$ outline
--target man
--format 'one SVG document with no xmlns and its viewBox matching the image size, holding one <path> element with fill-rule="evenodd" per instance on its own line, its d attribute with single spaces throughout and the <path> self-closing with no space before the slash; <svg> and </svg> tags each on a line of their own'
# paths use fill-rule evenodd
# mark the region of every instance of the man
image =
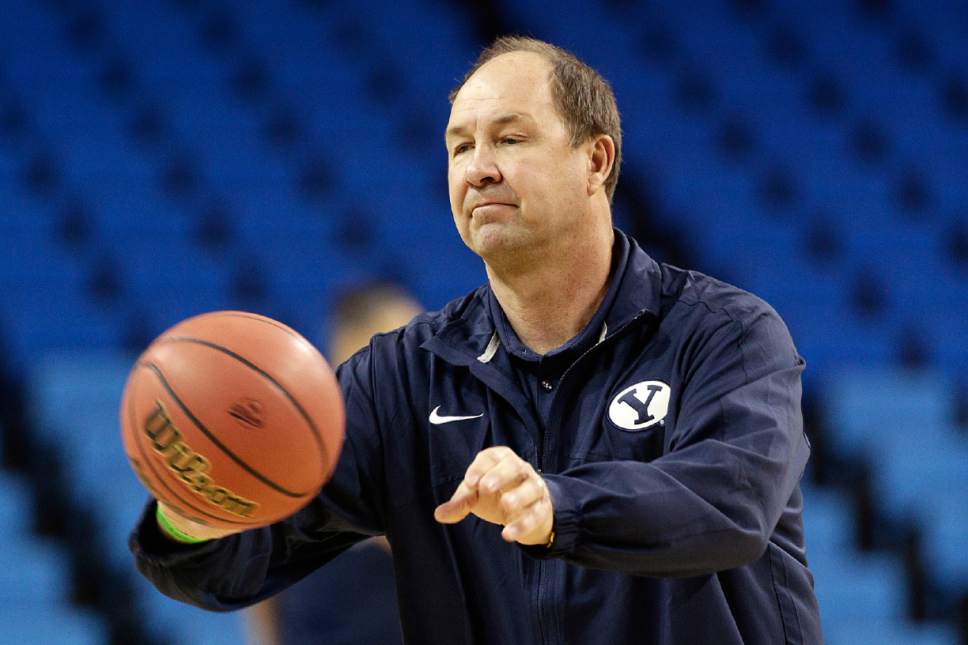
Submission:
<svg viewBox="0 0 968 645">
<path fill-rule="evenodd" d="M 333 479 L 307 509 L 272 527 L 230 535 L 171 516 L 181 532 L 209 542 L 184 546 L 159 529 L 151 506 L 131 540 L 140 569 L 168 595 L 212 609 L 235 609 L 271 595 L 367 535 L 386 534 L 393 548 L 404 636 L 412 643 L 820 643 L 821 637 L 812 580 L 805 563 L 798 482 L 809 455 L 800 412 L 800 375 L 804 366 L 780 317 L 760 299 L 711 278 L 653 262 L 632 240 L 611 227 L 610 202 L 619 172 L 620 123 L 612 92 L 598 74 L 564 51 L 531 39 L 499 39 L 479 60 L 454 95 L 446 133 L 451 207 L 460 236 L 484 261 L 489 285 L 372 342 L 338 369 L 347 407 L 347 440 Z"/>
</svg>

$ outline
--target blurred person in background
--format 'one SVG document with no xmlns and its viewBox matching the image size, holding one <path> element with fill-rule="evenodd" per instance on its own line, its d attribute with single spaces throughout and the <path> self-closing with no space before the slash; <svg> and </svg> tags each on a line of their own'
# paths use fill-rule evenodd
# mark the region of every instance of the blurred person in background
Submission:
<svg viewBox="0 0 968 645">
<path fill-rule="evenodd" d="M 248 609 L 246 615 L 250 644 L 257 645 L 365 645 L 371 644 L 393 645 L 401 642 L 399 618 L 395 596 L 391 552 L 386 538 L 378 537 L 362 542 L 285 591 Z M 329 358 L 333 365 L 341 364 L 370 342 L 374 335 L 391 331 L 403 326 L 422 311 L 418 303 L 402 289 L 389 283 L 375 283 L 350 289 L 336 300 L 330 325 Z"/>
<path fill-rule="evenodd" d="M 799 482 L 809 456 L 800 407 L 802 359 L 779 315 L 762 299 L 703 274 L 658 263 L 612 224 L 611 203 L 620 164 L 621 130 L 614 94 L 599 74 L 566 51 L 533 39 L 506 38 L 486 49 L 454 93 L 445 139 L 452 215 L 461 238 L 484 262 L 488 284 L 391 334 L 381 335 L 337 369 L 347 408 L 347 438 L 332 480 L 306 509 L 275 525 L 239 533 L 169 516 L 179 533 L 165 529 L 157 521 L 174 512 L 149 504 L 130 541 L 139 569 L 165 594 L 215 611 L 242 608 L 278 592 L 366 536 L 386 534 L 392 544 L 403 633 L 413 643 L 578 643 L 733 644 L 820 643 L 819 612 L 805 555 Z"/>
</svg>

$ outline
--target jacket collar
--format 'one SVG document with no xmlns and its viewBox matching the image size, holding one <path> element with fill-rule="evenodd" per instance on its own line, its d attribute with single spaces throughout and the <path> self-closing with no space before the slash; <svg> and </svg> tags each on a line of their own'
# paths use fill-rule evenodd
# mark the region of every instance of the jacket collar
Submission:
<svg viewBox="0 0 968 645">
<path fill-rule="evenodd" d="M 593 320 L 603 320 L 599 342 L 644 313 L 657 316 L 659 312 L 662 280 L 660 267 L 634 240 L 618 229 L 614 229 L 616 241 L 612 251 L 619 260 L 613 271 L 609 292 Z M 490 299 L 497 305 L 489 286 L 484 285 L 460 302 L 446 308 L 447 321 L 434 336 L 424 342 L 422 346 L 455 364 L 488 363 L 500 347 L 500 339 L 491 312 Z"/>
<path fill-rule="evenodd" d="M 647 313 L 657 317 L 661 312 L 662 274 L 659 264 L 642 249 L 635 240 L 618 229 L 615 230 L 616 239 L 621 241 L 627 251 L 624 269 L 615 276 L 619 281 L 615 298 L 606 317 L 607 330 L 617 330 L 635 318 Z"/>
</svg>

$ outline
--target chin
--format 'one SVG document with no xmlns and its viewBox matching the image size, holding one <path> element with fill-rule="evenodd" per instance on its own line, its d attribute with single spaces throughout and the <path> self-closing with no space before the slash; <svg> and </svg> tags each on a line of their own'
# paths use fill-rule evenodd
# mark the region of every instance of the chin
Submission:
<svg viewBox="0 0 968 645">
<path fill-rule="evenodd" d="M 472 250 L 486 261 L 491 262 L 506 260 L 518 255 L 527 248 L 527 240 L 520 232 L 505 224 L 489 223 L 477 228 L 472 234 Z"/>
</svg>

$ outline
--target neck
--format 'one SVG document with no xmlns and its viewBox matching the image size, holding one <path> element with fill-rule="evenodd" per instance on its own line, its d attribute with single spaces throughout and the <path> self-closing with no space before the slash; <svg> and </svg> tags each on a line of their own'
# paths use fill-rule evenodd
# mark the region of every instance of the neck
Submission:
<svg viewBox="0 0 968 645">
<path fill-rule="evenodd" d="M 508 320 L 521 341 L 537 354 L 544 354 L 566 343 L 580 333 L 594 315 L 606 295 L 615 232 L 609 226 L 562 247 L 543 250 L 531 257 L 528 263 L 513 267 L 497 267 L 487 264 L 486 268 L 490 285 Z"/>
</svg>

